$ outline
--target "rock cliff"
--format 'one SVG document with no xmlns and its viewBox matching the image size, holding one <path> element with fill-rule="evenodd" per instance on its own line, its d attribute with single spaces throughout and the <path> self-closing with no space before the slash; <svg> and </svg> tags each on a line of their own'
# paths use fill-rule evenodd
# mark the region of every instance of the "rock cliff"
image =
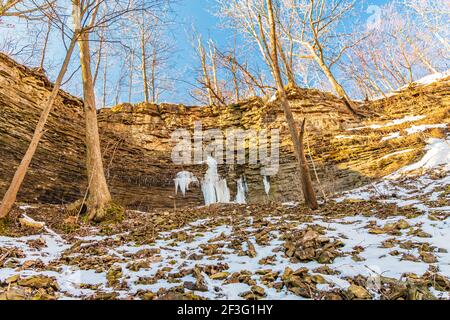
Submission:
<svg viewBox="0 0 450 320">
<path fill-rule="evenodd" d="M 281 134 L 280 167 L 277 174 L 269 178 L 270 190 L 267 196 L 260 165 L 219 165 L 219 175 L 226 179 L 233 200 L 236 194 L 238 178 L 245 178 L 248 189 L 247 202 L 276 201 L 294 201 L 299 199 L 300 191 L 292 147 L 282 111 L 275 99 L 254 98 L 226 107 L 204 107 L 167 104 L 154 105 L 148 104 L 123 104 L 110 109 L 99 110 L 99 121 L 107 179 L 114 197 L 128 207 L 142 210 L 161 208 L 202 205 L 203 199 L 200 183 L 193 184 L 185 196 L 175 193 L 174 178 L 179 171 L 190 171 L 201 181 L 207 169 L 206 165 L 177 165 L 172 162 L 171 154 L 174 144 L 170 135 L 177 129 L 185 129 L 192 133 L 195 122 L 201 122 L 203 130 L 218 129 L 225 131 L 231 129 L 279 129 Z M 320 196 L 328 196 L 337 191 L 355 187 L 392 172 L 421 156 L 427 137 L 446 135 L 450 102 L 450 77 L 426 86 L 412 86 L 390 97 L 360 103 L 360 108 L 374 115 L 362 122 L 357 122 L 346 113 L 342 102 L 331 94 L 309 89 L 290 90 L 289 97 L 296 120 L 307 119 L 307 134 L 306 145 L 315 184 Z M 83 105 L 81 100 L 61 90 L 49 120 L 46 131 L 19 195 L 20 202 L 68 203 L 83 196 L 86 189 L 84 157 L 84 136 Z M 52 83 L 44 75 L 18 64 L 0 53 L 0 194 L 3 194 L 29 142 L 44 102 L 52 87 Z M 415 125 L 441 125 L 409 133 L 413 121 Z"/>
</svg>

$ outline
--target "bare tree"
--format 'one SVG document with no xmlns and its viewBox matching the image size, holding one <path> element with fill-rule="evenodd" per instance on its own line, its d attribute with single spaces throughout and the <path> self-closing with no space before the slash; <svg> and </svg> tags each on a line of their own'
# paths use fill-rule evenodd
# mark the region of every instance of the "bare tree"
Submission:
<svg viewBox="0 0 450 320">
<path fill-rule="evenodd" d="M 241 62 L 238 57 L 236 44 L 231 50 L 221 52 L 217 47 L 216 50 L 217 54 L 221 62 L 221 65 L 231 73 L 235 89 L 234 94 L 237 102 L 242 97 L 248 97 L 255 96 L 258 90 L 261 94 L 266 95 L 269 89 L 273 89 L 273 87 L 266 84 L 262 78 L 260 72 L 250 69 L 247 62 Z"/>
<path fill-rule="evenodd" d="M 4 196 L 0 206 L 0 218 L 3 218 L 7 216 L 16 200 L 17 194 L 23 181 L 32 159 L 35 153 L 41 138 L 45 131 L 44 128 L 49 115 L 53 108 L 55 100 L 57 96 L 72 55 L 77 39 L 78 34 L 75 32 L 71 40 L 70 44 L 66 53 L 65 58 L 51 92 L 50 96 L 48 97 L 28 148 L 17 169 L 7 191 Z"/>
<path fill-rule="evenodd" d="M 44 127 L 50 113 L 68 67 L 72 53 L 77 42 L 80 50 L 80 62 L 81 66 L 86 124 L 86 134 L 88 186 L 88 193 L 87 204 L 89 212 L 89 219 L 97 221 L 103 219 L 111 197 L 105 178 L 101 153 L 96 111 L 96 104 L 94 90 L 94 81 L 91 70 L 90 36 L 93 31 L 99 27 L 104 27 L 110 25 L 119 17 L 136 10 L 145 10 L 151 6 L 159 3 L 159 0 L 149 0 L 146 5 L 135 9 L 130 2 L 110 1 L 106 7 L 104 0 L 92 0 L 88 1 L 72 0 L 72 13 L 74 28 L 64 61 L 51 93 L 46 103 L 28 149 L 17 170 L 0 206 L 0 217 L 5 217 L 11 209 L 15 201 L 17 194 L 39 142 L 44 132 Z M 54 14 L 52 22 L 59 27 L 63 35 L 67 35 L 70 31 L 64 20 L 56 11 L 53 6 L 44 6 Z M 39 5 L 37 9 L 31 8 L 32 12 L 39 12 L 48 18 L 52 16 Z M 102 6 L 104 11 L 99 11 Z M 25 14 L 22 9 L 20 14 Z"/>
<path fill-rule="evenodd" d="M 43 15 L 43 11 L 54 5 L 55 1 L 43 0 L 44 1 L 24 0 L 0 0 L 0 17 L 16 17 L 25 19 L 29 20 L 33 20 L 42 19 Z"/>
<path fill-rule="evenodd" d="M 52 28 L 52 19 L 48 19 L 45 35 L 44 42 L 41 53 L 41 58 L 39 67 L 43 70 L 44 68 L 44 64 L 46 56 L 47 49 L 50 35 Z"/>
<path fill-rule="evenodd" d="M 342 98 L 349 112 L 355 116 L 360 117 L 346 91 L 338 81 L 332 70 L 334 66 L 348 49 L 356 44 L 347 42 L 348 34 L 338 31 L 342 20 L 355 6 L 356 0 L 278 0 L 274 6 L 274 20 L 280 30 L 280 36 L 277 40 L 277 49 L 281 62 L 281 69 L 282 75 L 287 81 L 289 86 L 296 86 L 295 69 L 306 69 L 301 65 L 312 59 L 322 71 L 338 96 Z M 270 66 L 270 60 L 265 49 L 269 32 L 268 17 L 265 8 L 265 0 L 216 0 L 219 5 L 219 15 L 227 17 L 231 21 L 233 26 L 239 30 L 251 41 L 256 44 L 265 63 Z"/>
<path fill-rule="evenodd" d="M 272 0 L 267 0 L 267 6 L 270 29 L 270 47 L 267 48 L 267 52 L 271 62 L 270 66 L 277 85 L 280 102 L 284 111 L 291 136 L 293 143 L 299 167 L 300 177 L 301 177 L 303 194 L 307 205 L 314 210 L 318 208 L 318 205 L 315 192 L 313 188 L 308 165 L 304 150 L 303 140 L 306 118 L 303 122 L 300 131 L 298 129 L 293 116 L 286 94 L 282 78 L 278 60 L 277 45 L 278 40 L 277 39 L 276 23 L 274 15 Z"/>
<path fill-rule="evenodd" d="M 445 0 L 401 0 L 401 3 L 407 8 L 411 9 L 420 19 L 422 26 L 431 31 L 431 33 L 450 53 L 450 45 L 448 41 L 450 34 L 448 23 L 450 16 L 450 3 Z"/>
<path fill-rule="evenodd" d="M 333 66 L 338 62 L 347 50 L 353 47 L 365 37 L 355 39 L 344 32 L 339 32 L 340 22 L 355 8 L 356 0 L 304 0 L 300 1 L 292 0 L 284 0 L 283 2 L 286 7 L 291 20 L 295 21 L 288 24 L 284 23 L 280 20 L 282 28 L 287 37 L 301 46 L 299 51 L 305 53 L 297 55 L 301 58 L 314 60 L 320 68 L 328 80 L 337 95 L 344 100 L 347 108 L 353 115 L 360 117 L 361 115 L 356 111 L 351 99 L 344 88 L 338 81 L 332 70 Z"/>
<path fill-rule="evenodd" d="M 134 83 L 137 81 L 135 71 L 139 70 L 142 87 L 143 96 L 146 103 L 157 103 L 161 94 L 165 92 L 171 85 L 166 73 L 173 50 L 173 46 L 166 34 L 167 27 L 170 23 L 168 16 L 171 8 L 167 5 L 160 5 L 157 11 L 142 10 L 129 15 L 123 23 L 122 29 L 126 31 L 126 39 L 121 42 L 123 46 L 122 54 L 128 62 L 129 67 L 128 71 L 129 75 L 129 100 L 131 100 Z"/>
<path fill-rule="evenodd" d="M 224 98 L 223 87 L 219 85 L 218 74 L 218 54 L 215 45 L 210 38 L 207 43 L 208 47 L 208 53 L 203 42 L 201 35 L 197 34 L 195 36 L 195 43 L 194 47 L 201 66 L 199 78 L 196 80 L 202 87 L 199 93 L 200 97 L 199 100 L 203 102 L 202 96 L 206 97 L 207 103 L 210 105 L 226 105 L 227 103 Z"/>
<path fill-rule="evenodd" d="M 361 92 L 354 92 L 355 96 L 365 96 L 372 98 L 382 97 L 389 93 L 413 82 L 418 78 L 430 73 L 436 73 L 440 69 L 445 69 L 448 53 L 444 44 L 437 40 L 433 33 L 427 32 L 428 28 L 419 20 L 423 19 L 410 10 L 403 1 L 394 1 L 380 8 L 380 22 L 367 26 L 358 27 L 367 27 L 366 38 L 350 49 L 345 53 L 346 59 L 340 66 L 352 83 L 356 83 L 355 87 L 359 88 Z M 413 1 L 407 5 L 418 4 Z M 445 5 L 441 8 L 445 11 Z M 424 1 L 422 5 L 428 2 Z M 437 17 L 441 15 L 436 13 Z"/>
<path fill-rule="evenodd" d="M 89 194 L 87 204 L 90 220 L 101 221 L 105 215 L 107 207 L 112 200 L 106 180 L 103 164 L 97 118 L 96 103 L 94 87 L 94 81 L 91 70 L 91 56 L 89 38 L 90 32 L 97 22 L 97 15 L 101 4 L 100 0 L 88 1 L 72 0 L 73 9 L 72 13 L 75 31 L 79 36 L 77 40 L 80 52 L 80 61 L 82 73 L 83 92 L 84 102 L 87 157 L 86 158 L 86 163 L 88 179 L 88 190 Z"/>
</svg>

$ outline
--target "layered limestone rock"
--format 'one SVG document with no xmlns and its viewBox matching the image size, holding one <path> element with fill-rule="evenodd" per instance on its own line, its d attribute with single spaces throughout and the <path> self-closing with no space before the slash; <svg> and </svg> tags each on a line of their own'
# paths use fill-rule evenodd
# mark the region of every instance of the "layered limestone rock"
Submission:
<svg viewBox="0 0 450 320">
<path fill-rule="evenodd" d="M 223 107 L 191 107 L 163 104 L 159 105 L 143 104 L 134 106 L 127 104 L 120 105 L 111 109 L 102 109 L 99 114 L 99 124 L 106 131 L 120 132 L 132 143 L 148 150 L 156 150 L 164 152 L 170 156 L 174 143 L 171 139 L 171 135 L 175 130 L 186 129 L 193 137 L 195 124 L 201 124 L 202 133 L 212 129 L 218 129 L 225 133 L 229 130 L 253 130 L 257 132 L 264 130 L 279 129 L 281 137 L 280 166 L 277 174 L 270 177 L 270 194 L 266 194 L 263 181 L 264 177 L 261 173 L 261 163 L 249 165 L 247 140 L 247 165 L 241 165 L 236 163 L 219 165 L 219 172 L 221 176 L 226 178 L 232 194 L 231 199 L 235 199 L 237 191 L 237 181 L 244 176 L 248 187 L 247 200 L 251 202 L 272 200 L 283 201 L 298 200 L 300 188 L 293 149 L 284 115 L 277 102 L 264 101 L 260 98 L 254 98 L 234 105 Z M 345 111 L 343 103 L 332 95 L 312 90 L 299 89 L 290 92 L 289 98 L 295 118 L 299 121 L 307 117 L 308 142 L 316 148 L 322 147 L 326 150 L 327 140 L 335 132 L 339 132 L 348 126 L 355 125 L 354 120 Z M 194 173 L 199 178 L 203 177 L 205 170 L 205 165 L 186 165 L 183 169 Z M 325 182 L 327 170 L 319 163 L 318 174 Z M 200 188 L 193 186 L 190 193 L 200 192 Z M 330 191 L 335 187 L 325 185 Z M 203 146 L 209 143 L 207 138 Z"/>
<path fill-rule="evenodd" d="M 221 133 L 231 129 L 264 130 L 279 129 L 281 134 L 280 165 L 277 174 L 267 178 L 261 174 L 261 164 L 218 164 L 218 175 L 227 181 L 232 201 L 239 191 L 245 190 L 247 202 L 282 201 L 298 201 L 301 197 L 299 181 L 293 150 L 283 113 L 276 99 L 253 98 L 227 107 L 193 107 L 169 104 L 123 104 L 110 109 L 101 109 L 98 114 L 107 179 L 114 197 L 128 207 L 142 209 L 200 205 L 204 203 L 201 185 L 208 168 L 207 164 L 191 164 L 177 165 L 172 162 L 171 155 L 175 143 L 171 138 L 173 131 L 183 129 L 192 134 L 195 124 L 201 123 L 202 130 L 219 129 Z M 307 119 L 306 149 L 316 187 L 321 196 L 362 185 L 413 161 L 422 154 L 426 136 L 420 134 L 404 135 L 396 139 L 381 141 L 383 137 L 397 130 L 403 130 L 407 124 L 384 127 L 375 130 L 367 126 L 374 122 L 380 123 L 410 115 L 427 115 L 422 121 L 448 123 L 449 93 L 449 78 L 432 85 L 408 89 L 392 97 L 371 102 L 361 103 L 360 108 L 378 114 L 360 124 L 346 113 L 343 102 L 331 94 L 307 89 L 289 90 L 289 98 L 296 121 Z M 82 101 L 61 91 L 49 120 L 46 131 L 19 195 L 19 201 L 34 202 L 66 203 L 82 197 L 86 191 L 83 107 Z M 53 86 L 45 76 L 18 64 L 4 55 L 0 56 L 0 194 L 4 193 L 14 171 L 27 147 L 46 97 Z M 184 192 L 175 193 L 175 179 L 181 171 L 191 173 L 196 177 Z M 401 148 L 410 148 L 409 152 L 401 156 L 388 156 Z"/>
<path fill-rule="evenodd" d="M 85 194 L 87 182 L 85 169 L 84 120 L 82 101 L 61 90 L 48 121 L 47 128 L 32 162 L 18 197 L 19 201 L 32 203 L 37 202 L 62 204 L 82 198 Z M 105 131 L 101 133 L 105 170 L 112 194 L 119 201 L 131 207 L 144 210 L 153 207 L 174 207 L 173 178 L 180 169 L 172 164 L 166 152 L 146 149 L 131 143 L 120 132 Z M 4 55 L 0 55 L 0 192 L 4 194 L 17 166 L 26 150 L 46 99 L 52 89 L 52 85 L 45 76 L 18 64 Z M 199 197 L 187 195 L 183 205 L 192 205 L 202 202 Z"/>
</svg>

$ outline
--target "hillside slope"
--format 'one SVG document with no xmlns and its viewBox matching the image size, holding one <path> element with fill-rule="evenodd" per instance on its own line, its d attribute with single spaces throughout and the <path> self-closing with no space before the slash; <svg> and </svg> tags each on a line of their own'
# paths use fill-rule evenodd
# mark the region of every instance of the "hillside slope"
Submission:
<svg viewBox="0 0 450 320">
<path fill-rule="evenodd" d="M 188 209 L 158 210 L 148 212 L 127 211 L 125 221 L 119 224 L 99 225 L 74 224 L 72 218 L 58 206 L 23 206 L 15 213 L 30 223 L 42 225 L 37 229 L 31 229 L 17 223 L 9 226 L 0 238 L 0 257 L 0 299 L 141 299 L 146 300 L 197 299 L 318 299 L 347 300 L 358 299 L 413 300 L 450 299 L 450 239 L 449 235 L 450 199 L 450 145 L 448 140 L 443 144 L 431 142 L 424 157 L 419 161 L 371 185 L 344 193 L 324 204 L 315 212 L 296 205 L 217 205 Z"/>
</svg>

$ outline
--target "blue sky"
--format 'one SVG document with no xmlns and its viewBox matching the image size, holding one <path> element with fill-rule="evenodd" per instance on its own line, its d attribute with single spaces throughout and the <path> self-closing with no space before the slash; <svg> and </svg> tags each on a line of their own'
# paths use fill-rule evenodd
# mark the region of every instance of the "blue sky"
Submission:
<svg viewBox="0 0 450 320">
<path fill-rule="evenodd" d="M 170 36 L 173 40 L 174 44 L 174 54 L 170 62 L 170 72 L 175 78 L 179 78 L 182 80 L 175 83 L 175 90 L 164 95 L 161 99 L 169 102 L 173 102 L 189 104 L 195 102 L 190 96 L 188 92 L 194 88 L 188 83 L 195 83 L 195 72 L 198 68 L 199 64 L 198 60 L 195 56 L 191 41 L 192 37 L 192 26 L 194 26 L 196 31 L 205 39 L 210 38 L 214 40 L 218 47 L 223 47 L 233 39 L 234 31 L 222 28 L 217 17 L 213 15 L 215 3 L 215 0 L 178 0 L 173 7 L 174 12 L 172 17 L 173 23 L 170 29 Z M 58 60 L 62 59 L 62 54 L 60 38 L 55 37 L 55 42 L 51 46 L 48 55 L 53 57 L 55 61 L 54 66 L 49 68 L 50 77 L 54 78 L 58 69 Z M 363 16 L 370 16 L 366 11 L 370 5 L 381 5 L 386 4 L 390 0 L 365 0 L 361 14 Z M 67 89 L 73 93 L 78 95 L 81 91 L 80 83 L 76 83 Z M 11 30 L 5 29 L 5 26 L 0 25 L 0 40 L 5 37 L 11 34 Z M 137 102 L 142 101 L 142 95 L 136 95 L 132 102 Z M 14 31 L 17 37 L 21 37 L 19 30 Z M 108 100 L 108 104 L 112 104 L 112 98 Z M 73 60 L 76 66 L 76 55 Z M 113 78 L 115 74 L 111 74 L 110 77 Z M 126 97 L 122 97 L 123 102 Z M 20 29 L 23 33 L 24 28 Z"/>
<path fill-rule="evenodd" d="M 195 81 L 192 76 L 192 70 L 198 67 L 198 61 L 196 58 L 189 37 L 190 25 L 194 24 L 198 33 L 202 34 L 204 38 L 212 38 L 219 46 L 224 45 L 233 38 L 233 31 L 229 29 L 224 29 L 220 24 L 220 22 L 214 14 L 215 0 L 179 0 L 179 3 L 174 6 L 174 10 L 175 18 L 177 23 L 172 30 L 174 36 L 177 40 L 177 53 L 173 61 L 175 69 L 182 72 L 189 81 Z M 177 83 L 178 91 L 164 98 L 171 100 L 169 102 L 178 102 L 191 103 L 193 102 L 186 93 L 191 87 L 184 83 Z M 380 6 L 390 2 L 390 0 L 364 0 L 362 15 L 368 17 L 367 8 L 372 5 L 376 5 Z"/>
</svg>

